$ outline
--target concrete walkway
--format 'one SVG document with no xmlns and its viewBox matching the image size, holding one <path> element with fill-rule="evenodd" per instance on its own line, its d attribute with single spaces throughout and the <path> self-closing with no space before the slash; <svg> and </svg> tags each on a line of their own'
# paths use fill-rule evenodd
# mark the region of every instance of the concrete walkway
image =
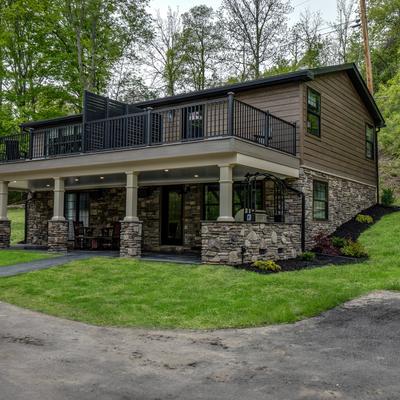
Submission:
<svg viewBox="0 0 400 400">
<path fill-rule="evenodd" d="M 400 293 L 378 292 L 347 303 L 320 316 L 289 325 L 279 325 L 256 328 L 208 331 L 160 330 L 98 327 L 45 315 L 0 302 L 0 400 L 189 400 L 393 400 L 399 398 L 400 388 Z"/>
<path fill-rule="evenodd" d="M 101 256 L 116 257 L 118 254 L 114 252 L 80 252 L 70 252 L 66 254 L 47 259 L 38 260 L 6 266 L 0 267 L 0 277 L 4 277 L 16 275 L 37 270 L 47 269 L 53 267 L 65 264 L 75 260 L 84 259 Z"/>
</svg>

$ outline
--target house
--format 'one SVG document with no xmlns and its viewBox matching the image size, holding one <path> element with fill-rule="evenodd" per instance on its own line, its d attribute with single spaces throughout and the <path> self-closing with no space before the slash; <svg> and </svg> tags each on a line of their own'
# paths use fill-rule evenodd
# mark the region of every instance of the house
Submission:
<svg viewBox="0 0 400 400">
<path fill-rule="evenodd" d="M 7 191 L 16 189 L 29 191 L 26 212 L 26 240 L 28 244 L 48 246 L 49 250 L 64 251 L 69 248 L 119 248 L 121 256 L 139 257 L 145 251 L 201 252 L 202 262 L 239 264 L 243 260 L 290 258 L 313 246 L 316 235 L 332 233 L 337 227 L 377 201 L 378 176 L 376 135 L 384 121 L 355 64 L 303 70 L 247 82 L 133 104 L 125 104 L 86 92 L 82 114 L 21 124 L 21 133 L 0 139 L 0 245 L 9 246 L 10 224 L 7 218 Z"/>
</svg>

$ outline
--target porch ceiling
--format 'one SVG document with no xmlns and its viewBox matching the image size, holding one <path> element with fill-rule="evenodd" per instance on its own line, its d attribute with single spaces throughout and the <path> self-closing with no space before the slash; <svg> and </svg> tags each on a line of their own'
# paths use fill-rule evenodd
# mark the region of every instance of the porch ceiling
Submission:
<svg viewBox="0 0 400 400">
<path fill-rule="evenodd" d="M 205 166 L 207 167 L 185 168 L 141 172 L 139 176 L 139 183 L 141 186 L 162 185 L 169 185 L 191 183 L 217 182 L 219 179 L 219 170 L 218 166 Z M 101 175 L 81 176 L 77 175 L 66 178 L 65 183 L 66 190 L 94 189 L 99 188 L 118 187 L 122 187 L 126 185 L 126 175 L 123 173 L 115 173 L 117 174 Z M 35 191 L 52 190 L 54 184 L 52 179 L 36 179 L 25 183 L 30 190 Z M 246 173 L 252 173 L 258 171 L 257 169 L 241 165 L 237 165 L 233 171 L 233 178 L 237 181 L 243 180 Z"/>
</svg>

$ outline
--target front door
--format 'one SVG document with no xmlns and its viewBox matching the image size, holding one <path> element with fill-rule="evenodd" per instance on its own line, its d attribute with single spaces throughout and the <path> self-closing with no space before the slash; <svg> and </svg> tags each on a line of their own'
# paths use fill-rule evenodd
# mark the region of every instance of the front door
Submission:
<svg viewBox="0 0 400 400">
<path fill-rule="evenodd" d="M 162 192 L 162 208 L 161 241 L 162 245 L 183 245 L 183 239 L 183 187 L 163 187 Z"/>
</svg>

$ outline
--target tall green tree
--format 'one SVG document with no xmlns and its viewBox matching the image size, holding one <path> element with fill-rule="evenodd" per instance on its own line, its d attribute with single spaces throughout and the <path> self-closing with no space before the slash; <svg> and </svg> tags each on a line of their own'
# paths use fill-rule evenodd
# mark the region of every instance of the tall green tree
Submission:
<svg viewBox="0 0 400 400">
<path fill-rule="evenodd" d="M 224 31 L 223 26 L 216 12 L 210 7 L 204 5 L 200 5 L 192 8 L 187 12 L 182 15 L 183 27 L 183 31 L 182 35 L 184 56 L 186 64 L 186 80 L 193 89 L 200 90 L 213 85 L 218 81 L 218 72 L 221 62 L 221 51 L 224 46 Z"/>
</svg>

